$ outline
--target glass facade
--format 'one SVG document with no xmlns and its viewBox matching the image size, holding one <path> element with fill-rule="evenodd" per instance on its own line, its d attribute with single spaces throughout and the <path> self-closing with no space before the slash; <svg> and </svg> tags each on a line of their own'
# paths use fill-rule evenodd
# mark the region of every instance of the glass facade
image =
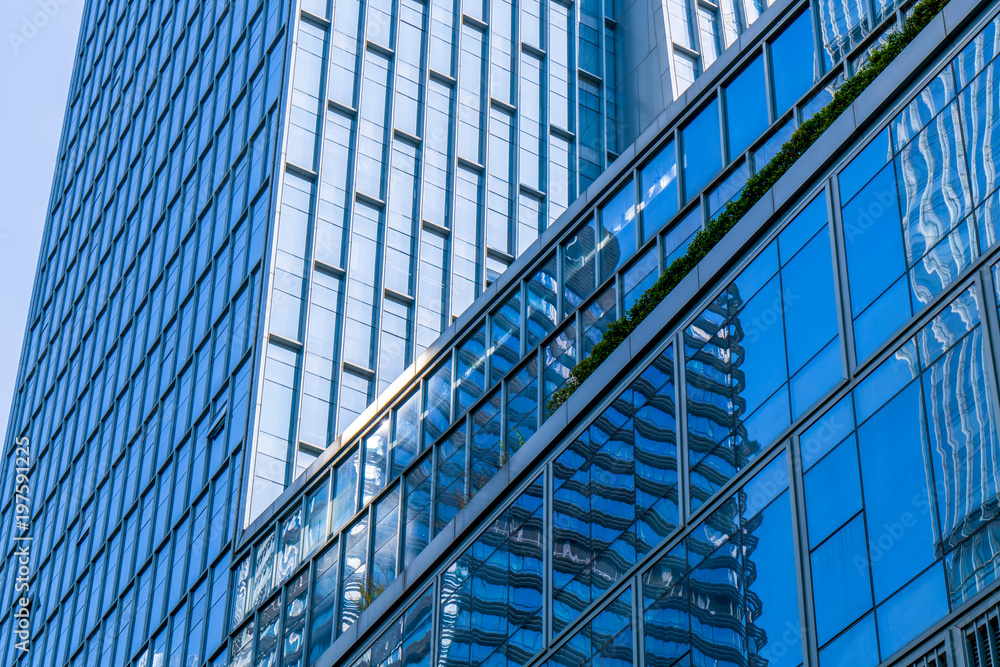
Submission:
<svg viewBox="0 0 1000 667">
<path fill-rule="evenodd" d="M 594 0 L 575 4 L 552 0 L 542 3 L 420 1 L 378 2 L 308 0 L 295 13 L 283 184 L 269 276 L 265 332 L 267 344 L 251 468 L 247 520 L 255 518 L 441 334 L 617 156 L 615 32 L 601 27 L 615 22 L 615 6 Z"/>
<path fill-rule="evenodd" d="M 633 357 L 576 417 L 546 414 L 545 401 L 587 344 L 587 329 L 627 304 L 625 285 L 641 285 L 648 248 L 663 258 L 665 238 L 696 211 L 696 230 L 712 204 L 710 192 L 727 181 L 729 134 L 720 141 L 720 156 L 690 208 L 675 185 L 686 133 L 708 112 L 721 120 L 704 126 L 723 129 L 725 102 L 699 106 L 596 202 L 524 271 L 481 322 L 475 318 L 452 348 L 386 414 L 329 460 L 333 466 L 356 460 L 344 487 L 355 516 L 327 526 L 319 542 L 353 561 L 340 569 L 334 626 L 320 634 L 318 664 L 504 664 L 509 665 L 880 664 L 993 588 L 997 550 L 997 359 L 999 265 L 991 145 L 996 19 L 985 18 L 922 76 L 826 174 L 818 174 L 720 283 L 670 326 L 632 342 Z M 408 462 L 370 502 L 354 486 L 372 475 L 363 466 L 368 439 L 383 431 Z M 241 548 L 235 573 L 262 567 L 277 596 L 296 578 L 278 579 L 256 557 L 309 496 L 296 495 Z M 336 503 L 340 468 L 322 466 L 322 484 L 305 487 Z M 673 217 L 651 235 L 638 199 L 648 187 L 650 207 Z M 266 603 L 239 609 L 236 632 L 259 625 Z M 768 127 L 737 156 L 750 162 L 771 137 Z M 752 52 L 726 85 L 761 67 Z M 295 572 L 316 573 L 320 556 L 308 556 Z M 864 313 L 884 300 L 894 304 L 870 321 Z M 569 421 L 564 430 L 540 429 L 547 418 Z M 394 537 L 375 537 L 372 525 L 390 527 Z M 802 13 L 779 27 L 795 31 Z"/>
<path fill-rule="evenodd" d="M 285 169 L 268 300 L 266 333 L 269 347 L 282 347 L 293 369 L 285 386 L 265 367 L 262 391 L 261 414 L 251 468 L 247 521 L 252 521 L 390 386 L 602 172 L 638 129 L 616 119 L 621 75 L 635 57 L 615 19 L 624 10 L 610 3 L 510 7 L 502 2 L 488 8 L 411 3 L 376 8 L 346 0 L 333 7 L 303 5 L 297 17 Z M 852 66 L 842 49 L 830 52 L 819 5 L 797 7 L 741 58 L 743 64 L 689 115 L 637 179 L 596 210 L 594 236 L 557 253 L 576 286 L 560 289 L 557 265 L 539 271 L 549 275 L 548 284 L 527 283 L 523 297 L 514 294 L 490 326 L 489 379 L 509 378 L 519 406 L 552 394 L 581 350 L 585 355 L 601 334 L 684 249 L 696 230 L 738 195 L 750 174 L 764 166 L 799 123 L 828 101 Z M 546 358 L 519 364 L 561 320 L 574 320 L 578 308 L 583 320 L 566 326 L 582 340 L 561 347 L 562 363 L 545 378 Z M 761 14 L 749 6 L 732 10 L 722 50 Z M 525 439 L 536 429 L 543 409 L 526 411 L 515 430 Z M 897 17 L 886 8 L 874 29 L 890 29 Z M 547 18 L 536 36 L 534 10 Z M 688 212 L 682 221 L 671 220 L 680 207 Z M 511 53 L 520 38 L 520 59 Z M 796 66 L 782 64 L 792 52 Z"/>
<path fill-rule="evenodd" d="M 6 638 L 0 663 L 37 665 L 226 663 L 232 539 L 239 524 L 256 358 L 265 352 L 257 334 L 266 270 L 265 250 L 280 176 L 276 173 L 286 86 L 289 3 L 282 0 L 254 0 L 225 3 L 90 1 L 85 11 L 26 336 L 9 432 L 30 439 L 32 450 L 30 517 L 32 529 L 30 653 L 22 654 Z M 18 622 L 13 616 L 16 575 L 13 478 L 5 475 L 1 542 L 4 546 L 3 633 L 10 638 Z M 294 362 L 268 347 L 272 378 L 283 384 Z"/>
<path fill-rule="evenodd" d="M 579 414 L 549 413 L 548 401 L 583 356 L 805 119 L 823 106 L 909 6 L 788 1 L 766 14 L 764 4 L 665 3 L 671 89 L 681 91 L 755 21 L 760 25 L 736 55 L 605 179 L 599 176 L 631 142 L 622 83 L 631 70 L 625 3 L 269 0 L 131 3 L 121 0 L 86 8 L 16 394 L 2 479 L 0 661 L 14 665 L 525 665 L 878 664 L 993 588 L 1000 544 L 1000 479 L 996 350 L 1000 342 L 999 202 L 994 163 L 996 9 L 952 31 L 940 57 L 924 60 L 914 86 L 856 136 L 720 273 L 609 376 Z M 15 439 L 32 441 L 30 653 L 18 650 Z"/>
<path fill-rule="evenodd" d="M 821 78 L 813 69 L 786 72 L 772 61 L 775 50 L 816 52 L 812 45 L 821 31 L 808 4 L 797 8 L 771 26 L 765 37 L 745 54 L 743 67 L 706 92 L 707 102 L 682 115 L 621 186 L 588 208 L 582 223 L 562 224 L 557 236 L 516 280 L 504 282 L 488 311 L 461 332 L 453 344 L 435 355 L 420 379 L 410 382 L 413 393 L 387 401 L 374 420 L 359 420 L 323 469 L 363 448 L 371 428 L 386 429 L 402 434 L 386 442 L 387 456 L 397 462 L 382 474 L 390 483 L 405 473 L 422 451 L 433 450 L 464 467 L 449 474 L 469 475 L 490 448 L 496 449 L 494 471 L 527 440 L 547 417 L 546 403 L 607 329 L 687 246 L 696 231 L 741 190 L 751 171 L 761 168 L 799 122 L 807 118 L 843 79 L 846 62 L 829 67 Z M 802 334 L 809 339 L 791 345 L 788 363 L 776 370 L 778 385 L 761 387 L 748 405 L 738 405 L 719 423 L 711 423 L 714 403 L 729 401 L 730 385 L 688 404 L 693 429 L 707 428 L 704 438 L 695 433 L 697 460 L 691 461 L 692 474 L 700 478 L 746 426 L 796 417 L 815 400 L 815 379 L 827 377 L 838 352 L 832 270 L 815 272 L 812 264 L 830 261 L 829 250 L 817 239 L 797 258 L 787 246 L 779 263 L 777 247 L 760 264 L 768 280 L 721 306 L 723 320 L 749 300 L 747 317 L 773 316 L 774 298 L 798 301 L 796 295 L 784 295 L 782 284 L 815 284 L 832 290 L 827 302 L 794 306 L 786 328 L 789 338 Z M 736 127 L 739 114 L 748 115 L 746 102 L 737 108 L 735 100 L 741 89 L 769 88 L 787 92 L 758 98 L 758 121 L 736 148 L 728 127 Z M 418 269 L 418 281 L 440 297 L 440 280 L 447 282 L 445 237 L 423 234 L 435 240 L 436 264 Z M 693 375 L 706 356 L 731 354 L 727 346 L 703 345 L 716 332 L 691 330 L 688 367 Z M 355 370 L 376 357 L 369 328 L 359 343 L 344 350 L 365 357 L 343 367 Z M 281 431 L 284 435 L 295 393 L 272 383 L 265 366 L 265 389 L 281 389 Z M 304 395 L 300 406 L 299 426 L 331 412 Z M 461 508 L 430 503 L 426 523 L 443 525 Z M 828 221 L 819 199 L 800 225 L 814 232 Z M 463 482 L 456 503 L 465 504 L 493 474 L 479 470 L 482 483 Z M 319 454 L 318 446 L 304 447 L 301 427 L 298 452 L 309 452 L 295 470 L 300 471 Z M 778 397 L 760 405 L 779 384 L 786 404 L 782 409 Z M 369 512 L 369 500 L 357 497 L 351 511 Z M 271 440 L 260 430 L 257 463 L 262 463 L 261 448 Z M 262 419 L 280 407 L 262 404 Z M 274 493 L 280 489 L 276 479 L 263 481 Z M 290 342 L 281 337 L 276 343 L 283 351 Z M 274 449 L 291 451 L 284 439 Z M 358 241 L 377 248 L 374 237 Z M 819 318 L 820 327 L 810 328 L 811 318 Z M 763 286 L 767 294 L 750 299 Z M 480 434 L 478 424 L 490 425 Z"/>
</svg>

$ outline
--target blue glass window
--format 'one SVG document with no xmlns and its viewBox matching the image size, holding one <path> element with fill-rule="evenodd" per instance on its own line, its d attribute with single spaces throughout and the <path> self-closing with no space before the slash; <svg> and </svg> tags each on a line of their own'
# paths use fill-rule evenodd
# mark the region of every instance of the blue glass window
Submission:
<svg viewBox="0 0 1000 667">
<path fill-rule="evenodd" d="M 888 657 L 902 648 L 909 642 L 937 621 L 947 615 L 949 610 L 945 589 L 943 568 L 939 565 L 935 565 L 877 609 L 876 616 L 878 624 L 880 648 L 884 657 Z"/>
<path fill-rule="evenodd" d="M 782 269 L 782 300 L 786 332 L 789 373 L 795 373 L 811 359 L 838 334 L 836 301 L 831 297 L 835 294 L 829 235 L 825 224 L 821 229 Z"/>
<path fill-rule="evenodd" d="M 805 499 L 808 516 L 810 546 L 815 546 L 826 538 L 862 509 L 862 503 L 858 457 L 855 436 L 852 434 L 804 475 Z"/>
<path fill-rule="evenodd" d="M 755 173 L 760 171 L 778 154 L 785 143 L 790 139 L 796 128 L 795 127 L 794 119 L 789 119 L 769 134 L 768 138 L 756 149 L 752 153 L 753 165 L 753 169 Z"/>
<path fill-rule="evenodd" d="M 649 249 L 622 274 L 622 311 L 627 312 L 638 298 L 656 281 L 659 275 L 659 262 L 656 245 Z"/>
<path fill-rule="evenodd" d="M 427 456 L 405 476 L 405 507 L 403 539 L 403 568 L 409 565 L 426 547 L 430 538 L 431 486 L 433 481 L 431 457 Z"/>
<path fill-rule="evenodd" d="M 315 572 L 313 581 L 309 636 L 310 640 L 309 656 L 310 662 L 315 662 L 324 651 L 331 646 L 336 634 L 336 627 L 338 591 L 339 570 L 338 572 L 340 542 L 334 541 L 315 561 Z"/>
<path fill-rule="evenodd" d="M 341 578 L 340 632 L 347 630 L 357 619 L 363 609 L 366 597 L 370 593 L 372 584 L 370 565 L 368 558 L 369 543 L 368 516 L 365 515 L 345 530 L 343 536 L 344 549 Z"/>
<path fill-rule="evenodd" d="M 593 300 L 582 312 L 583 328 L 583 350 L 584 356 L 588 355 L 596 344 L 600 341 L 608 327 L 617 317 L 618 310 L 617 305 L 616 286 L 612 284 Z"/>
<path fill-rule="evenodd" d="M 467 504 L 469 496 L 466 490 L 466 431 L 464 425 L 441 440 L 438 447 L 437 466 L 437 485 L 435 493 L 436 502 L 434 530 L 435 534 L 441 530 Z"/>
<path fill-rule="evenodd" d="M 766 89 L 766 77 L 763 56 L 759 54 L 725 89 L 726 112 L 728 137 L 729 159 L 734 160 L 741 154 L 767 129 L 769 116 Z"/>
<path fill-rule="evenodd" d="M 955 97 L 955 90 L 952 65 L 950 63 L 917 94 L 917 95 L 896 117 L 890 125 L 896 151 L 900 149 L 917 135 L 921 129 L 947 105 Z"/>
<path fill-rule="evenodd" d="M 727 203 L 738 196 L 742 191 L 749 177 L 749 161 L 742 161 L 721 183 L 708 193 L 707 198 L 709 218 L 714 218 L 723 211 Z"/>
<path fill-rule="evenodd" d="M 421 449 L 427 448 L 440 437 L 451 422 L 452 367 L 450 359 L 428 376 L 425 385 L 425 403 L 423 417 L 423 445 Z"/>
<path fill-rule="evenodd" d="M 483 395 L 485 382 L 486 351 L 485 342 L 485 326 L 481 326 L 456 350 L 456 380 L 455 401 L 457 414 L 462 414 L 477 400 Z"/>
<path fill-rule="evenodd" d="M 306 497 L 306 512 L 303 554 L 308 556 L 317 548 L 326 541 L 328 526 L 328 519 L 330 484 L 329 480 L 326 480 Z"/>
<path fill-rule="evenodd" d="M 576 330 L 575 322 L 571 320 L 549 343 L 544 346 L 543 353 L 545 368 L 544 374 L 545 390 L 544 400 L 546 405 L 554 392 L 560 388 L 569 377 L 570 373 L 577 363 Z"/>
<path fill-rule="evenodd" d="M 791 510 L 788 491 L 788 459 L 782 454 L 774 459 L 700 524 L 683 540 L 643 574 L 643 596 L 646 663 L 671 665 L 690 652 L 693 662 L 720 661 L 794 667 L 802 662 L 798 592 L 795 584 L 794 545 L 791 535 Z"/>
<path fill-rule="evenodd" d="M 395 578 L 397 567 L 397 553 L 399 526 L 400 490 L 398 484 L 383 496 L 374 508 L 374 516 L 375 526 L 372 532 L 372 563 L 370 579 L 375 588 L 370 592 L 374 593 L 385 586 Z"/>
<path fill-rule="evenodd" d="M 682 130 L 683 148 L 683 164 L 686 202 L 699 193 L 722 168 L 722 144 L 720 134 L 718 99 L 713 99 L 711 103 L 695 116 Z"/>
<path fill-rule="evenodd" d="M 885 164 L 891 160 L 892 150 L 890 142 L 889 130 L 885 129 L 872 139 L 868 145 L 858 153 L 847 166 L 842 169 L 838 177 L 839 182 L 841 203 L 843 204 L 851 200 Z"/>
<path fill-rule="evenodd" d="M 906 261 L 908 266 L 923 256 L 965 217 L 971 206 L 971 196 L 966 175 L 966 163 L 963 144 L 958 137 L 958 104 L 952 104 L 903 148 L 896 158 L 898 181 L 898 195 L 902 214 L 903 238 Z"/>
<path fill-rule="evenodd" d="M 987 109 L 996 107 L 1000 94 L 991 83 L 996 80 L 1000 69 L 1000 60 L 992 60 L 971 82 L 961 94 L 963 134 L 970 143 L 968 147 L 968 154 L 977 158 L 971 161 L 971 181 L 975 203 L 981 202 L 995 187 L 995 169 L 1000 160 L 1000 129 L 989 123 Z M 981 63 L 982 55 L 977 52 L 975 56 L 969 55 L 965 57 L 971 70 L 975 68 L 971 63 Z M 991 49 L 977 40 L 980 49 Z"/>
<path fill-rule="evenodd" d="M 891 164 L 886 167 L 845 206 L 843 214 L 845 243 L 850 284 L 852 311 L 856 317 L 893 283 L 904 272 L 903 253 L 899 212 L 896 196 L 895 170 Z M 865 156 L 864 151 L 855 161 Z"/>
<path fill-rule="evenodd" d="M 848 435 L 853 423 L 848 396 L 801 436 L 803 459 L 809 469 L 805 476 L 806 510 L 812 555 L 813 585 L 820 644 L 822 656 L 854 657 L 862 664 L 872 664 L 891 655 L 949 611 L 948 597 L 959 603 L 982 585 L 974 574 L 985 555 L 973 556 L 973 550 L 982 548 L 997 511 L 982 504 L 984 498 L 998 496 L 993 474 L 973 474 L 968 466 L 972 460 L 995 460 L 998 445 L 992 400 L 975 401 L 994 392 L 982 366 L 982 345 L 978 303 L 974 289 L 962 292 L 914 336 L 860 382 L 853 393 L 858 426 L 856 436 Z M 839 636 L 840 631 L 874 606 L 877 610 Z M 876 633 L 881 655 L 874 649 Z M 829 451 L 817 464 L 812 461 Z"/>
<path fill-rule="evenodd" d="M 591 220 L 579 229 L 575 235 L 563 246 L 563 286 L 564 312 L 570 312 L 582 304 L 593 292 L 596 287 L 596 261 L 597 247 L 595 223 Z"/>
<path fill-rule="evenodd" d="M 919 422 L 914 417 L 920 413 L 919 385 L 912 384 L 857 430 L 871 549 L 872 576 L 876 601 L 880 601 L 934 561 L 934 532 L 930 514 L 924 509 L 928 507 L 927 483 Z"/>
<path fill-rule="evenodd" d="M 507 437 L 505 444 L 509 455 L 514 453 L 537 431 L 538 421 L 538 366 L 537 355 L 532 355 L 526 363 L 507 380 Z"/>
<path fill-rule="evenodd" d="M 396 477 L 413 459 L 418 451 L 418 437 L 420 421 L 420 395 L 419 391 L 410 395 L 394 412 L 394 439 L 392 445 L 392 466 L 391 477 Z"/>
<path fill-rule="evenodd" d="M 675 215 L 678 209 L 677 160 L 675 144 L 671 138 L 640 172 L 639 177 L 642 199 L 641 203 L 643 242 L 649 239 Z"/>
<path fill-rule="evenodd" d="M 664 268 L 669 267 L 675 260 L 683 255 L 696 234 L 702 227 L 702 213 L 700 207 L 696 207 L 670 228 L 663 236 Z"/>
<path fill-rule="evenodd" d="M 691 468 L 691 508 L 701 505 L 728 479 L 766 448 L 791 421 L 792 409 L 798 415 L 842 379 L 830 243 L 821 196 L 801 212 L 774 243 L 769 244 L 697 318 L 685 331 L 689 460 Z"/>
<path fill-rule="evenodd" d="M 538 477 L 518 496 L 471 546 L 464 551 L 445 573 L 440 598 L 440 632 L 438 636 L 438 655 L 440 665 L 507 664 L 507 655 L 522 665 L 542 647 L 542 594 L 543 586 L 542 515 L 543 477 Z"/>
<path fill-rule="evenodd" d="M 998 514 L 995 499 L 1000 491 L 1000 483 L 995 472 L 1000 468 L 997 457 L 1000 447 L 997 432 L 997 420 L 991 402 L 986 398 L 995 392 L 983 354 L 983 332 L 979 328 L 961 339 L 925 371 L 923 376 L 924 404 L 928 427 L 926 438 L 935 468 L 935 488 L 942 542 L 945 548 L 951 548 Z M 962 329 L 932 322 L 927 328 L 942 336 Z M 927 493 L 925 485 L 921 499 L 925 499 Z"/>
<path fill-rule="evenodd" d="M 332 531 L 337 532 L 357 511 L 357 497 L 360 457 L 359 452 L 355 451 L 337 466 L 334 477 L 334 490 L 332 516 Z"/>
<path fill-rule="evenodd" d="M 789 497 L 787 490 L 757 515 L 744 520 L 743 557 L 747 566 L 746 587 L 748 645 L 750 656 L 755 656 L 760 663 L 775 667 L 796 667 L 802 661 L 802 649 L 800 636 L 794 630 L 798 628 L 799 620 L 798 592 L 791 575 L 795 570 L 795 552 L 791 538 L 792 528 Z M 785 457 L 776 460 L 786 466 Z"/>
<path fill-rule="evenodd" d="M 879 662 L 879 657 L 874 614 L 869 614 L 845 632 L 819 652 L 820 664 L 825 665 L 867 667 L 875 667 Z"/>
<path fill-rule="evenodd" d="M 490 353 L 491 375 L 491 383 L 496 383 L 508 374 L 520 358 L 521 314 L 519 292 L 515 291 L 500 307 L 490 319 L 491 323 L 491 349 Z"/>
<path fill-rule="evenodd" d="M 366 505 L 386 486 L 389 476 L 389 420 L 384 418 L 377 428 L 364 439 L 364 455 L 365 459 L 363 475 L 364 479 L 363 488 L 362 506 Z"/>
<path fill-rule="evenodd" d="M 589 428 L 565 449 L 554 462 L 553 523 L 553 629 L 557 634 L 608 588 L 621 579 L 631 564 L 664 540 L 678 524 L 675 414 L 674 410 L 673 349 L 668 346 Z"/>
<path fill-rule="evenodd" d="M 611 200 L 602 207 L 600 212 L 601 228 L 601 281 L 605 280 L 615 273 L 623 264 L 635 254 L 637 243 L 636 211 L 634 182 L 630 180 Z"/>
<path fill-rule="evenodd" d="M 528 348 L 534 347 L 549 333 L 554 330 L 559 318 L 558 313 L 558 292 L 557 273 L 558 267 L 555 255 L 552 255 L 542 264 L 537 272 L 525 283 L 526 289 L 526 336 Z"/>
<path fill-rule="evenodd" d="M 821 645 L 825 643 L 872 606 L 867 549 L 863 517 L 859 515 L 816 549 L 812 554 L 813 591 L 818 639 Z"/>
<path fill-rule="evenodd" d="M 781 115 L 803 96 L 814 81 L 816 64 L 815 45 L 809 11 L 802 13 L 787 25 L 784 29 L 770 44 L 770 59 L 776 112 Z"/>
<path fill-rule="evenodd" d="M 501 393 L 499 389 L 472 414 L 471 439 L 470 496 L 482 489 L 506 462 L 507 452 L 503 444 L 504 438 L 501 429 Z"/>
</svg>

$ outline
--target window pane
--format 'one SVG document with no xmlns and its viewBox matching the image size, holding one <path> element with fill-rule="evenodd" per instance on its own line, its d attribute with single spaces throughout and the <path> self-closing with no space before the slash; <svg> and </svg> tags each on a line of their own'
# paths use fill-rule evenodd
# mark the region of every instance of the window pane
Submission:
<svg viewBox="0 0 1000 667">
<path fill-rule="evenodd" d="M 601 281 L 606 280 L 635 253 L 637 241 L 637 231 L 635 221 L 636 212 L 634 182 L 629 180 L 628 185 L 618 192 L 600 211 L 601 228 Z"/>
<path fill-rule="evenodd" d="M 430 536 L 430 509 L 432 474 L 431 459 L 429 455 L 406 476 L 406 500 L 403 553 L 404 557 L 403 567 L 407 566 L 419 555 L 428 544 Z"/>
<path fill-rule="evenodd" d="M 520 294 L 515 292 L 500 308 L 491 318 L 491 383 L 495 383 L 501 380 L 510 371 L 520 358 Z"/>
<path fill-rule="evenodd" d="M 819 655 L 821 664 L 844 665 L 849 665 L 857 667 L 874 667 L 879 663 L 879 659 L 874 614 L 870 614 L 820 651 Z"/>
<path fill-rule="evenodd" d="M 471 443 L 470 496 L 479 491 L 506 462 L 506 452 L 503 447 L 503 435 L 501 431 L 501 391 L 496 391 L 485 403 L 472 414 Z"/>
<path fill-rule="evenodd" d="M 701 191 L 722 167 L 722 147 L 720 134 L 718 101 L 716 98 L 705 108 L 682 130 L 683 144 L 683 164 L 685 184 L 685 201 L 690 200 Z"/>
<path fill-rule="evenodd" d="M 838 334 L 837 311 L 829 234 L 825 225 L 782 269 L 782 300 L 787 340 L 787 354 L 790 374 L 795 373 L 811 359 Z"/>
<path fill-rule="evenodd" d="M 813 580 L 814 603 L 818 638 L 821 645 L 858 617 L 872 605 L 869 575 L 868 558 L 863 517 L 859 515 L 815 550 L 811 556 Z"/>
<path fill-rule="evenodd" d="M 507 415 L 507 439 L 505 443 L 508 455 L 515 453 L 534 433 L 537 429 L 538 421 L 537 413 L 538 407 L 538 370 L 537 355 L 532 355 L 529 361 L 516 372 L 507 382 L 507 394 L 508 398 Z"/>
<path fill-rule="evenodd" d="M 375 431 L 366 437 L 364 443 L 365 454 L 364 479 L 362 506 L 367 505 L 387 484 L 389 472 L 388 440 L 389 432 L 389 419 L 384 419 Z"/>
<path fill-rule="evenodd" d="M 751 655 L 758 658 L 750 663 L 766 664 L 770 667 L 795 667 L 802 662 L 802 648 L 798 633 L 790 633 L 788 629 L 799 627 L 798 592 L 795 579 L 795 551 L 792 539 L 791 507 L 788 492 L 785 491 L 761 512 L 744 523 L 746 532 L 743 538 L 744 557 L 746 561 L 747 611 L 748 634 L 753 638 L 748 642 Z M 780 462 L 787 465 L 783 457 Z"/>
<path fill-rule="evenodd" d="M 859 465 L 855 438 L 853 434 L 819 462 L 804 476 L 805 498 L 807 512 L 809 543 L 811 547 L 822 541 L 862 509 Z"/>
<path fill-rule="evenodd" d="M 332 529 L 335 533 L 357 512 L 357 497 L 358 471 L 360 456 L 356 450 L 344 461 L 337 466 L 335 474 L 335 483 L 333 507 L 333 518 Z"/>
<path fill-rule="evenodd" d="M 546 344 L 543 351 L 545 364 L 545 394 L 544 398 L 546 405 L 552 394 L 564 384 L 577 361 L 576 336 L 576 327 L 572 319 L 556 337 Z"/>
<path fill-rule="evenodd" d="M 422 449 L 426 448 L 435 442 L 444 432 L 450 424 L 451 392 L 452 385 L 451 372 L 451 365 L 450 360 L 437 369 L 433 374 L 429 376 L 425 384 L 425 409 L 423 417 L 424 428 Z"/>
<path fill-rule="evenodd" d="M 450 522 L 458 512 L 467 504 L 469 497 L 466 492 L 466 433 L 464 425 L 439 442 L 437 462 L 437 486 L 435 494 L 436 505 L 434 530 L 435 534 Z"/>
<path fill-rule="evenodd" d="M 480 327 L 468 340 L 459 347 L 456 353 L 456 414 L 461 414 L 483 395 L 485 382 L 485 360 L 486 356 L 485 341 L 485 327 Z"/>
<path fill-rule="evenodd" d="M 557 262 L 554 254 L 544 262 L 536 273 L 526 283 L 526 309 L 527 329 L 526 333 L 528 350 L 540 342 L 542 338 L 555 329 L 558 320 L 557 279 Z"/>
<path fill-rule="evenodd" d="M 858 437 L 866 513 L 872 543 L 879 547 L 879 558 L 872 558 L 872 574 L 876 602 L 881 601 L 918 573 L 934 560 L 935 532 L 930 513 L 923 511 L 927 503 L 927 480 L 921 434 L 919 386 L 914 382 L 858 429 Z M 913 525 L 903 526 L 903 520 Z"/>
<path fill-rule="evenodd" d="M 627 313 L 635 301 L 655 282 L 659 275 L 659 261 L 657 255 L 657 247 L 654 245 L 647 250 L 645 254 L 622 275 L 622 287 L 623 291 L 622 302 L 622 311 Z"/>
<path fill-rule="evenodd" d="M 610 324 L 617 318 L 617 300 L 615 284 L 612 284 L 583 311 L 583 356 L 589 355 L 594 346 L 599 342 Z"/>
<path fill-rule="evenodd" d="M 891 164 L 883 169 L 861 192 L 844 207 L 843 216 L 844 231 L 850 286 L 852 310 L 855 316 L 865 309 L 905 271 L 899 212 L 896 197 L 896 187 L 894 169 Z"/>
<path fill-rule="evenodd" d="M 696 232 L 702 228 L 702 211 L 700 207 L 694 207 L 683 219 L 679 221 L 667 232 L 663 236 L 664 268 L 668 267 L 679 257 L 685 253 Z"/>
<path fill-rule="evenodd" d="M 642 215 L 643 241 L 648 240 L 676 214 L 678 204 L 677 181 L 677 161 L 674 141 L 672 139 L 661 148 L 659 152 L 640 172 L 640 184 L 642 195 L 641 211 Z"/>
<path fill-rule="evenodd" d="M 563 248 L 564 311 L 568 313 L 580 305 L 585 299 L 591 295 L 596 287 L 595 260 L 597 246 L 595 236 L 595 222 L 591 220 L 579 230 L 576 234 Z"/>
<path fill-rule="evenodd" d="M 941 565 L 935 565 L 880 607 L 876 612 L 881 652 L 883 656 L 888 657 L 905 646 L 909 642 L 934 623 L 948 614 L 948 610 L 943 571 Z"/>
<path fill-rule="evenodd" d="M 418 436 L 420 416 L 420 392 L 415 392 L 399 407 L 395 409 L 394 428 L 394 440 L 392 446 L 392 477 L 399 475 L 402 471 L 416 455 L 418 451 Z"/>
<path fill-rule="evenodd" d="M 306 502 L 306 528 L 304 554 L 308 555 L 326 540 L 327 535 L 329 484 L 328 479 L 308 496 Z"/>
<path fill-rule="evenodd" d="M 759 54 L 725 89 L 727 125 L 729 144 L 729 159 L 734 160 L 748 148 L 750 144 L 760 136 L 768 126 L 768 107 L 766 94 L 765 75 L 763 56 Z"/>
<path fill-rule="evenodd" d="M 771 71 L 772 75 L 776 110 L 777 114 L 782 114 L 804 95 L 814 80 L 815 62 L 815 48 L 809 11 L 806 11 L 790 23 L 770 45 Z"/>
</svg>

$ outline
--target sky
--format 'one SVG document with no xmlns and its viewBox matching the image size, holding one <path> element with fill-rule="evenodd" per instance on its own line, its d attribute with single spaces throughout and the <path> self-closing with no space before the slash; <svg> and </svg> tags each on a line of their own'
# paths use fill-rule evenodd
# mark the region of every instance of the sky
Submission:
<svg viewBox="0 0 1000 667">
<path fill-rule="evenodd" d="M 3 0 L 0 4 L 0 105 L 0 266 L 0 371 L 0 423 L 5 438 L 20 357 L 22 343 L 52 180 L 84 0 Z"/>
</svg>

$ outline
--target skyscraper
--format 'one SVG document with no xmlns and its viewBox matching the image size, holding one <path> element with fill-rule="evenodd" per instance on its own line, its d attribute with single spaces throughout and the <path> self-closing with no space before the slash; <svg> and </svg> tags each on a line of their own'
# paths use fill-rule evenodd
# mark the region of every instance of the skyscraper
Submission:
<svg viewBox="0 0 1000 667">
<path fill-rule="evenodd" d="M 913 10 L 912 3 L 781 0 L 774 2 L 510 2 L 253 0 L 231 3 L 89 2 L 85 14 L 6 447 L 0 536 L 5 552 L 0 630 L 4 665 L 695 665 L 961 664 L 1000 639 L 995 623 L 1000 525 L 996 156 L 998 5 L 953 0 L 562 406 L 549 403 L 574 368 L 720 211 Z"/>
</svg>

